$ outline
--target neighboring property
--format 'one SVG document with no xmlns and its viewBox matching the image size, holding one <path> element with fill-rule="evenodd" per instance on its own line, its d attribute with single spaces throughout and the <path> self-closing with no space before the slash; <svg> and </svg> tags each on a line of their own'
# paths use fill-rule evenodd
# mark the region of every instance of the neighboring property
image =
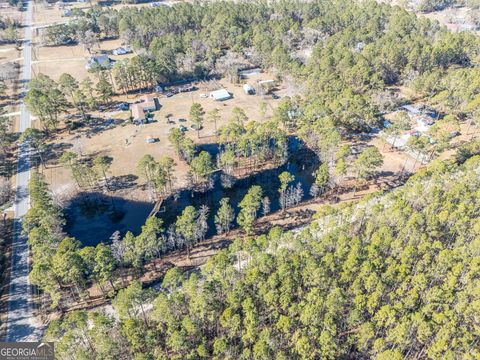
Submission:
<svg viewBox="0 0 480 360">
<path fill-rule="evenodd" d="M 223 101 L 232 98 L 232 95 L 225 89 L 220 89 L 218 90 L 217 90 L 210 92 L 210 98 L 212 98 L 216 100 L 217 101 Z"/>
<path fill-rule="evenodd" d="M 250 95 L 254 95 L 255 93 L 255 91 L 253 87 L 248 84 L 244 84 L 243 87 L 244 90 L 246 94 Z"/>
<path fill-rule="evenodd" d="M 87 70 L 91 69 L 94 65 L 98 65 L 102 67 L 103 68 L 110 68 L 112 60 L 106 55 L 94 55 L 90 57 L 89 57 L 87 61 L 86 68 Z"/>
<path fill-rule="evenodd" d="M 419 115 L 421 114 L 421 110 L 418 108 L 412 105 L 404 105 L 400 108 L 408 112 L 410 116 L 415 115 Z"/>
<path fill-rule="evenodd" d="M 415 129 L 421 133 L 427 132 L 430 126 L 434 124 L 436 119 L 438 118 L 438 113 L 433 109 L 424 105 L 404 105 L 398 110 L 403 110 L 407 112 L 410 118 L 415 121 L 416 125 Z"/>
<path fill-rule="evenodd" d="M 427 136 L 432 141 L 428 133 L 431 126 L 435 123 L 439 116 L 438 112 L 434 109 L 423 104 L 414 104 L 410 105 L 404 105 L 398 108 L 397 111 L 406 111 L 412 122 L 411 124 L 413 128 L 404 132 L 399 136 L 390 136 L 385 140 L 399 149 L 405 149 L 409 139 L 413 136 L 419 137 L 422 136 Z M 384 122 L 384 128 L 388 128 L 392 125 L 390 121 L 386 120 Z"/>
<path fill-rule="evenodd" d="M 132 115 L 133 121 L 140 122 L 145 122 L 145 113 L 154 111 L 158 109 L 158 100 L 159 99 L 147 96 L 143 96 L 140 100 L 141 101 L 134 104 L 130 107 Z"/>
</svg>

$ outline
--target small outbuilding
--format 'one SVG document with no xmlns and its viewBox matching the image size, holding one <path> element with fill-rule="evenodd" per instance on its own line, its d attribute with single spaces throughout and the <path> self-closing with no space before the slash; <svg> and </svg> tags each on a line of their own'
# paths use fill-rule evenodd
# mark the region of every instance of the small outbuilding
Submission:
<svg viewBox="0 0 480 360">
<path fill-rule="evenodd" d="M 217 90 L 210 92 L 210 98 L 212 98 L 216 100 L 217 101 L 223 101 L 232 98 L 232 95 L 225 89 L 220 89 L 218 90 Z"/>
<path fill-rule="evenodd" d="M 130 52 L 128 48 L 122 47 L 118 47 L 120 48 L 117 48 L 113 50 L 112 49 L 112 54 L 115 55 L 124 55 L 129 53 Z"/>
<path fill-rule="evenodd" d="M 263 81 L 258 81 L 257 85 L 257 89 L 259 93 L 260 94 L 264 94 L 262 95 L 268 94 L 274 89 L 275 85 L 275 81 L 273 80 L 261 80 Z"/>
<path fill-rule="evenodd" d="M 401 108 L 401 109 L 406 110 L 409 114 L 416 115 L 420 115 L 421 113 L 420 109 L 412 105 L 403 105 Z"/>
</svg>

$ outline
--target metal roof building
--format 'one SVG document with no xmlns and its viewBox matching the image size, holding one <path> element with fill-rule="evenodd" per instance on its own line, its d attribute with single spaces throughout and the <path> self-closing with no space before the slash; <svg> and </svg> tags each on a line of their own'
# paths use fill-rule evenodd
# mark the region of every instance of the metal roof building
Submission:
<svg viewBox="0 0 480 360">
<path fill-rule="evenodd" d="M 412 105 L 403 105 L 401 108 L 412 114 L 417 115 L 421 114 L 421 111 L 416 107 Z"/>
<path fill-rule="evenodd" d="M 218 89 L 220 90 L 217 90 L 210 92 L 210 98 L 212 98 L 216 100 L 217 101 L 221 101 L 226 100 L 232 98 L 232 96 L 227 90 L 223 89 Z"/>
</svg>

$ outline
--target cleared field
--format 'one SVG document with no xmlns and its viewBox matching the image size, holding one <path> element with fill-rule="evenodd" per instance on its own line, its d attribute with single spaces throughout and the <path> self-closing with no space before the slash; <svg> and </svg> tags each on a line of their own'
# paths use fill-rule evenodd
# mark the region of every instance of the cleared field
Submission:
<svg viewBox="0 0 480 360">
<path fill-rule="evenodd" d="M 51 77 L 52 79 L 57 80 L 62 73 L 69 73 L 80 81 L 88 77 L 95 77 L 89 73 L 85 67 L 88 57 L 95 53 L 112 50 L 122 45 L 120 40 L 111 40 L 99 42 L 90 52 L 81 44 L 64 46 L 42 46 L 42 35 L 44 28 L 51 25 L 69 22 L 71 18 L 63 16 L 64 10 L 55 4 L 51 5 L 39 4 L 35 4 L 34 21 L 34 43 L 36 45 L 32 54 L 32 69 L 34 74 L 42 73 Z M 74 8 L 88 10 L 90 5 L 83 3 L 67 3 L 65 9 L 70 9 Z M 114 56 L 110 55 L 111 59 L 116 60 L 123 59 L 133 55 Z M 116 5 L 115 8 L 120 7 Z"/>
<path fill-rule="evenodd" d="M 74 135 L 63 134 L 53 142 L 57 145 L 66 148 L 80 149 L 84 155 L 95 154 L 102 154 L 113 158 L 111 172 L 113 176 L 121 176 L 135 173 L 138 161 L 146 154 L 150 154 L 158 159 L 163 156 L 171 156 L 176 162 L 175 174 L 177 187 L 186 186 L 185 179 L 189 166 L 184 162 L 179 160 L 168 139 L 169 130 L 173 127 L 177 127 L 181 124 L 189 128 L 186 134 L 197 143 L 206 144 L 214 142 L 214 124 L 205 120 L 204 127 L 200 132 L 200 138 L 197 137 L 197 131 L 190 129 L 191 124 L 188 114 L 193 101 L 200 103 L 206 112 L 214 108 L 218 108 L 222 119 L 217 123 L 217 127 L 226 124 L 233 108 L 238 106 L 243 108 L 251 120 L 263 121 L 260 111 L 260 102 L 266 102 L 267 106 L 266 117 L 270 116 L 280 100 L 273 99 L 271 95 L 267 96 L 247 95 L 240 85 L 233 85 L 221 80 L 219 84 L 223 85 L 232 94 L 234 98 L 221 102 L 208 98 L 200 98 L 200 94 L 207 94 L 206 90 L 199 89 L 188 93 L 178 94 L 168 98 L 164 96 L 159 97 L 161 108 L 154 113 L 154 122 L 144 125 L 122 124 L 111 128 L 107 127 L 91 131 L 87 129 L 78 130 Z M 74 186 L 68 170 L 62 167 L 56 166 L 47 168 L 44 172 L 54 191 L 63 192 L 70 188 L 73 193 Z M 106 118 L 111 117 L 115 119 L 128 118 L 130 112 L 122 112 L 117 114 L 101 114 Z M 145 199 L 147 195 L 138 189 L 133 193 L 129 192 L 128 196 L 132 196 L 137 199 Z M 270 78 L 269 74 L 259 74 L 251 78 L 250 82 Z M 138 97 L 128 96 L 119 96 L 114 100 L 131 102 Z M 176 124 L 166 124 L 166 114 L 171 115 Z M 148 136 L 159 140 L 154 143 L 146 143 Z M 276 93 L 282 96 L 285 90 L 280 88 Z M 178 122 L 179 118 L 186 118 L 187 122 Z"/>
<path fill-rule="evenodd" d="M 17 92 L 19 68 L 23 60 L 21 50 L 14 45 L 16 44 L 2 44 L 0 47 L 0 72 L 2 77 L 8 78 L 7 83 L 8 88 L 6 94 L 7 95 L 0 99 L 0 104 L 6 106 L 5 110 L 9 115 L 11 122 L 11 130 L 15 132 L 18 128 L 18 116 L 14 116 L 19 111 L 18 105 Z M 0 16 L 15 20 L 21 23 L 23 22 L 24 12 L 18 11 L 16 8 L 2 4 L 3 5 L 0 9 Z M 24 36 L 22 27 L 18 29 L 20 40 Z M 18 66 L 15 70 L 14 66 Z"/>
<path fill-rule="evenodd" d="M 34 74 L 42 73 L 51 77 L 53 79 L 57 81 L 62 73 L 69 73 L 80 81 L 88 77 L 94 78 L 94 74 L 90 74 L 85 67 L 88 58 L 91 54 L 85 49 L 83 45 L 70 45 L 68 46 L 37 46 L 33 54 L 32 66 Z M 121 45 L 121 40 L 110 40 L 101 42 L 92 50 L 92 54 L 115 49 Z M 118 60 L 127 58 L 134 55 L 129 54 L 120 56 L 109 55 L 112 60 Z"/>
</svg>

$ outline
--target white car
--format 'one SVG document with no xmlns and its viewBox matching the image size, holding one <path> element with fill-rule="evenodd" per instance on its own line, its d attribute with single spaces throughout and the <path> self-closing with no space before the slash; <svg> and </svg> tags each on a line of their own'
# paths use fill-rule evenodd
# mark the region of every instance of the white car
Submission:
<svg viewBox="0 0 480 360">
<path fill-rule="evenodd" d="M 203 94 L 203 93 L 198 96 L 201 98 L 208 98 L 208 95 L 207 94 Z"/>
</svg>

